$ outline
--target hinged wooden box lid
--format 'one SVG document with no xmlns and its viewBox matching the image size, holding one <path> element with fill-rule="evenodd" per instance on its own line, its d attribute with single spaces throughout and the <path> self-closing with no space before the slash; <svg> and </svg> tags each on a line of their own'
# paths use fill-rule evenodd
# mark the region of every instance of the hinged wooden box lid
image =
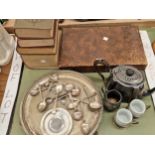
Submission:
<svg viewBox="0 0 155 155">
<path fill-rule="evenodd" d="M 147 61 L 145 56 L 143 47 L 139 33 L 139 31 L 137 27 L 124 26 L 115 26 L 111 27 L 94 27 L 72 28 L 63 28 L 63 34 L 61 52 L 59 63 L 59 67 L 62 68 L 71 68 L 78 69 L 86 71 L 87 70 L 92 70 L 93 68 L 93 61 L 97 58 L 102 58 L 108 61 L 111 66 L 122 65 L 132 65 L 140 69 L 144 69 L 147 65 Z"/>
</svg>

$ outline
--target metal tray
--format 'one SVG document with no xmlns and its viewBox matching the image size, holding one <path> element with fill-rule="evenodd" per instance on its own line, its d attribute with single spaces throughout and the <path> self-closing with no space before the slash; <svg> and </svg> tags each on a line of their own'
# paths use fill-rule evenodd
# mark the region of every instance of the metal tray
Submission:
<svg viewBox="0 0 155 155">
<path fill-rule="evenodd" d="M 70 71 L 59 71 L 46 75 L 41 78 L 34 83 L 25 96 L 20 108 L 20 118 L 22 126 L 26 134 L 53 134 L 57 135 L 62 134 L 93 134 L 97 129 L 102 117 L 103 109 L 102 102 L 100 94 L 92 82 L 88 78 L 81 74 L 76 72 Z"/>
</svg>

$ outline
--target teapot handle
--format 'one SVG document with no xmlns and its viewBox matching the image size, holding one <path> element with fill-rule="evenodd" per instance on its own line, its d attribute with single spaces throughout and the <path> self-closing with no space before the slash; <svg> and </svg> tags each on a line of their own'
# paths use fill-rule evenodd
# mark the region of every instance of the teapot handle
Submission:
<svg viewBox="0 0 155 155">
<path fill-rule="evenodd" d="M 104 82 L 105 78 L 103 74 L 101 72 L 99 68 L 99 66 L 105 66 L 106 69 L 111 73 L 110 65 L 109 64 L 106 60 L 102 59 L 96 59 L 94 62 L 94 67 L 97 73 L 98 73 Z"/>
</svg>

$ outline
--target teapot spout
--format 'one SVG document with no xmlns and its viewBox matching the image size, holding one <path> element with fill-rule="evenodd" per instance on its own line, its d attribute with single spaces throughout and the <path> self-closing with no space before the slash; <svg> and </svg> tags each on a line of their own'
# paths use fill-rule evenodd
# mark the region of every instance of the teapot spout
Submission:
<svg viewBox="0 0 155 155">
<path fill-rule="evenodd" d="M 143 92 L 142 96 L 144 96 L 142 97 L 148 96 L 155 92 L 155 87 L 153 87 L 153 88 Z"/>
</svg>

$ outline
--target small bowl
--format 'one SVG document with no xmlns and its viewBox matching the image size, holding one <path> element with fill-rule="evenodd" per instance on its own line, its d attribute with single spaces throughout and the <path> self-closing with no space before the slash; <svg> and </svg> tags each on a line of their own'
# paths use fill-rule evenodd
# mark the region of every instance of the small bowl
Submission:
<svg viewBox="0 0 155 155">
<path fill-rule="evenodd" d="M 133 116 L 131 112 L 127 109 L 123 108 L 119 109 L 116 113 L 115 118 L 115 122 L 118 126 L 122 127 L 126 127 L 130 124 L 131 124 L 133 120 Z"/>
<path fill-rule="evenodd" d="M 138 99 L 135 99 L 131 101 L 129 107 L 129 109 L 133 115 L 133 116 L 137 118 L 142 116 L 145 112 L 146 110 L 146 106 L 144 102 L 142 100 Z"/>
</svg>

